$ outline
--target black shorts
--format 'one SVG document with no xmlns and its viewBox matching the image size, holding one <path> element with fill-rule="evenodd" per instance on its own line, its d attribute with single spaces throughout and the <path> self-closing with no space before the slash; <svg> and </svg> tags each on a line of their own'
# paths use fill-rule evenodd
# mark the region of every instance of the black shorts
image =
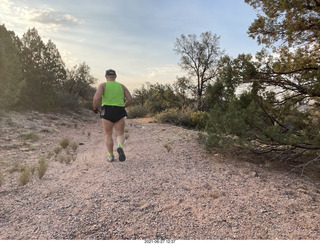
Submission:
<svg viewBox="0 0 320 244">
<path fill-rule="evenodd" d="M 126 111 L 124 107 L 112 106 L 105 105 L 101 107 L 101 113 L 100 118 L 108 120 L 114 123 L 118 121 L 124 117 L 128 116 L 127 115 Z"/>
</svg>

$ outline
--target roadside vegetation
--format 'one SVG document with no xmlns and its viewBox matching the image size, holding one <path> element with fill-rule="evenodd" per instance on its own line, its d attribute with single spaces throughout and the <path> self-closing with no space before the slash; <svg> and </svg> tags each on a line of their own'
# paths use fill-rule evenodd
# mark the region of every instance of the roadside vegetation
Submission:
<svg viewBox="0 0 320 244">
<path fill-rule="evenodd" d="M 76 159 L 76 154 L 78 147 L 79 143 L 75 141 L 71 141 L 69 138 L 65 137 L 60 140 L 59 145 L 55 146 L 53 149 L 55 160 L 61 163 L 69 164 Z"/>
<path fill-rule="evenodd" d="M 146 83 L 141 88 L 134 91 L 135 102 L 128 115 L 133 118 L 147 113 L 161 122 L 197 129 L 201 131 L 201 141 L 205 143 L 207 150 L 216 152 L 244 150 L 265 157 L 279 165 L 290 165 L 298 169 L 303 174 L 306 168 L 313 165 L 315 172 L 319 172 L 320 164 L 320 51 L 320 19 L 319 4 L 315 1 L 308 2 L 295 1 L 290 4 L 281 4 L 279 0 L 270 1 L 262 0 L 245 0 L 250 5 L 260 13 L 250 26 L 248 32 L 250 37 L 257 40 L 261 47 L 261 51 L 255 54 L 240 54 L 234 58 L 222 52 L 219 47 L 219 37 L 210 32 L 205 32 L 198 36 L 193 34 L 183 35 L 175 40 L 174 51 L 181 57 L 180 66 L 188 75 L 184 77 L 178 77 L 173 85 L 150 84 Z"/>
<path fill-rule="evenodd" d="M 33 110 L 44 112 L 71 109 L 76 110 L 82 107 L 90 108 L 90 103 L 95 90 L 91 85 L 95 83 L 96 79 L 90 74 L 90 67 L 85 63 L 78 64 L 71 69 L 67 69 L 55 44 L 50 40 L 46 43 L 44 43 L 35 28 L 30 29 L 25 33 L 21 39 L 12 31 L 8 30 L 4 25 L 0 25 L 0 88 L 1 92 L 0 103 L 0 109 Z"/>
<path fill-rule="evenodd" d="M 180 66 L 187 74 L 183 77 L 179 77 L 171 84 L 154 84 L 146 83 L 133 91 L 134 103 L 128 110 L 128 118 L 154 117 L 157 121 L 199 130 L 199 141 L 204 143 L 208 151 L 216 152 L 244 150 L 265 157 L 279 164 L 290 164 L 304 172 L 306 168 L 312 165 L 319 171 L 320 163 L 320 31 L 320 21 L 319 2 L 313 1 L 290 1 L 244 0 L 258 12 L 247 33 L 261 45 L 261 51 L 255 54 L 243 53 L 233 58 L 220 49 L 220 37 L 210 31 L 203 32 L 198 36 L 194 34 L 183 34 L 175 40 L 173 50 L 180 58 Z M 72 69 L 67 69 L 54 43 L 50 39 L 45 45 L 35 28 L 28 30 L 21 39 L 3 25 L 0 28 L 0 64 L 6 64 L 1 66 L 0 88 L 2 92 L 0 99 L 0 109 L 31 109 L 45 112 L 57 109 L 77 109 L 81 107 L 89 107 L 95 90 L 92 86 L 97 80 L 90 75 L 90 69 L 85 63 L 77 65 Z M 65 138 L 53 150 L 55 155 L 61 162 L 70 163 L 72 159 L 69 147 L 77 147 Z M 21 135 L 22 140 L 38 140 L 37 135 Z M 23 183 L 28 177 L 28 172 L 23 172 Z M 171 149 L 168 143 L 164 148 Z"/>
</svg>

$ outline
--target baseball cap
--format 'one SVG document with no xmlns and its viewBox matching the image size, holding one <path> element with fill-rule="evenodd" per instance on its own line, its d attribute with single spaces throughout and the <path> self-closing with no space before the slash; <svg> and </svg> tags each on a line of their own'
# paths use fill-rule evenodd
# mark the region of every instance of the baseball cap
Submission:
<svg viewBox="0 0 320 244">
<path fill-rule="evenodd" d="M 116 75 L 116 74 L 115 70 L 109 69 L 107 70 L 106 71 L 106 75 Z"/>
</svg>

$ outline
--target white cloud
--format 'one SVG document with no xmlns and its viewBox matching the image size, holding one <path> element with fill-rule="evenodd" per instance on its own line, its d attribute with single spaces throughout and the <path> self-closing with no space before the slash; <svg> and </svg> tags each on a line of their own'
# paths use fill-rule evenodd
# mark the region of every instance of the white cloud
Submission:
<svg viewBox="0 0 320 244">
<path fill-rule="evenodd" d="M 9 0 L 0 0 L 1 11 L 2 10 L 3 11 L 10 8 L 10 7 L 13 3 Z"/>
<path fill-rule="evenodd" d="M 165 66 L 155 67 L 151 68 L 147 68 L 147 73 L 148 71 L 147 77 L 150 78 L 155 78 L 153 77 L 175 74 L 179 73 L 180 71 L 179 67 L 176 65 L 167 65 Z"/>
<path fill-rule="evenodd" d="M 8 29 L 13 30 L 19 35 L 21 35 L 26 32 L 28 28 L 35 27 L 38 31 L 47 33 L 56 32 L 63 26 L 71 26 L 82 24 L 85 22 L 77 18 L 71 14 L 57 11 L 51 8 L 32 8 L 27 6 L 27 5 L 17 1 L 5 0 L 0 0 L 0 7 L 1 11 L 0 16 L 0 24 L 4 24 Z"/>
<path fill-rule="evenodd" d="M 57 12 L 52 9 L 49 9 L 45 10 L 36 10 L 30 11 L 29 16 L 30 14 L 29 20 L 35 22 L 37 22 L 43 24 L 63 25 L 77 24 L 81 24 L 85 23 L 83 21 L 78 19 L 70 14 L 66 14 L 59 12 Z"/>
</svg>

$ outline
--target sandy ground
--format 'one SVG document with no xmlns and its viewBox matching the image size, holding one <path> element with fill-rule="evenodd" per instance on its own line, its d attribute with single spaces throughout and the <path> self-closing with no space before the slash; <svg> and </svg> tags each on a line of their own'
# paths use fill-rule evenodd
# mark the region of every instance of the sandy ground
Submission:
<svg viewBox="0 0 320 244">
<path fill-rule="evenodd" d="M 221 155 L 209 155 L 197 141 L 197 132 L 178 127 L 139 120 L 127 120 L 125 150 L 127 160 L 123 162 L 116 161 L 112 163 L 106 162 L 106 151 L 100 120 L 92 114 L 82 113 L 82 120 L 75 114 L 68 115 L 28 113 L 24 114 L 13 113 L 1 119 L 0 152 L 0 170 L 5 180 L 0 188 L 0 239 L 155 239 L 178 240 L 239 239 L 320 239 L 320 192 L 319 183 L 293 174 L 266 167 L 261 162 L 251 163 L 244 161 L 223 158 Z M 41 155 L 45 156 L 49 165 L 48 170 L 42 179 L 38 179 L 36 171 L 31 177 L 29 183 L 23 186 L 18 186 L 19 166 L 36 165 Z M 63 150 L 56 156 L 53 150 L 65 136 L 79 145 L 75 153 L 72 149 Z M 20 135 L 31 132 L 37 134 L 40 139 L 33 141 L 22 139 Z M 69 163 L 59 162 L 59 155 L 70 155 L 73 160 Z"/>
</svg>

